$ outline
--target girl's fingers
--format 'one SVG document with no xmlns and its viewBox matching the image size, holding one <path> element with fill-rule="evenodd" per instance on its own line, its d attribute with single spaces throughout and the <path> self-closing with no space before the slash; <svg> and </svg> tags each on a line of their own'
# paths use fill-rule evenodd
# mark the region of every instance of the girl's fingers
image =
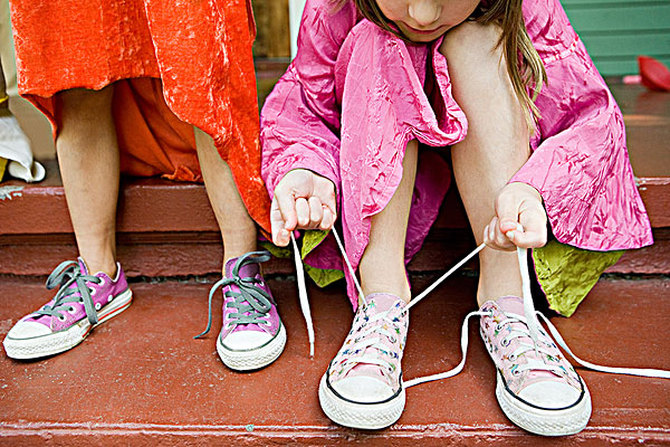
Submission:
<svg viewBox="0 0 670 447">
<path fill-rule="evenodd" d="M 288 245 L 290 235 L 285 227 L 286 223 L 280 209 L 279 202 L 276 195 L 275 195 L 272 201 L 270 218 L 271 222 L 271 226 L 273 243 L 278 246 L 284 246 Z"/>
<path fill-rule="evenodd" d="M 547 241 L 546 215 L 542 209 L 533 209 L 533 210 L 522 211 L 520 218 L 521 224 L 525 230 L 515 233 L 514 241 L 517 246 L 525 248 L 536 248 L 544 246 Z"/>
<path fill-rule="evenodd" d="M 309 228 L 318 228 L 320 225 L 323 218 L 323 206 L 320 199 L 315 196 L 311 196 L 308 201 L 310 213 L 310 217 Z"/>
<path fill-rule="evenodd" d="M 295 200 L 293 194 L 291 193 L 281 184 L 276 188 L 273 201 L 275 201 L 281 213 L 284 223 L 284 229 L 291 231 L 295 229 L 297 225 L 297 217 L 295 205 Z"/>
<path fill-rule="evenodd" d="M 495 216 L 485 228 L 484 231 L 484 242 L 488 246 L 495 249 L 500 250 L 504 250 L 506 251 L 511 250 L 515 247 L 513 243 L 500 231 L 498 219 Z"/>
<path fill-rule="evenodd" d="M 335 220 L 335 216 L 333 212 L 327 207 L 323 206 L 323 218 L 319 227 L 321 230 L 325 230 L 325 231 L 329 230 L 333 227 Z"/>
<path fill-rule="evenodd" d="M 299 197 L 295 199 L 295 207 L 297 218 L 297 222 L 300 227 L 304 228 L 309 225 L 310 217 L 310 211 L 308 202 L 304 197 Z"/>
<path fill-rule="evenodd" d="M 316 195 L 320 199 L 323 206 L 331 211 L 334 219 L 336 215 L 337 206 L 336 201 L 335 187 L 333 183 L 329 180 L 322 177 L 318 177 L 315 181 L 316 185 L 315 189 Z"/>
</svg>

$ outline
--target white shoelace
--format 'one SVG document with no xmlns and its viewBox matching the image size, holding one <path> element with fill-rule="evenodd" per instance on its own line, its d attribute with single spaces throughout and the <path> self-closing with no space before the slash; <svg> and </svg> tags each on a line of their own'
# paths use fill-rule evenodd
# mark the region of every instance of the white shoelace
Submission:
<svg viewBox="0 0 670 447">
<path fill-rule="evenodd" d="M 531 293 L 529 269 L 526 249 L 517 247 L 517 254 L 522 280 L 524 315 L 531 338 L 537 351 L 539 344 L 538 338 L 539 330 L 538 316 L 544 321 L 552 335 L 555 342 L 579 364 L 593 370 L 607 373 L 631 375 L 646 377 L 670 379 L 670 371 L 657 369 L 613 367 L 599 365 L 580 359 L 571 351 L 555 326 L 540 312 L 535 310 Z M 305 275 L 301 255 L 292 232 L 291 239 L 294 252 L 300 304 L 302 312 L 306 322 L 310 347 L 310 357 L 314 357 L 314 328 L 306 288 Z M 461 330 L 461 350 L 462 358 L 459 364 L 451 370 L 436 374 L 417 378 L 403 382 L 403 386 L 407 388 L 427 382 L 453 377 L 461 372 L 465 366 L 468 344 L 468 326 L 470 319 L 474 316 L 489 316 L 491 313 L 479 311 L 470 312 L 464 319 Z M 485 243 L 481 244 L 464 258 L 408 303 L 404 310 L 407 311 L 424 298 L 452 274 L 486 247 Z M 362 301 L 365 303 L 365 296 L 336 229 L 333 227 L 332 231 L 340 251 Z"/>
</svg>

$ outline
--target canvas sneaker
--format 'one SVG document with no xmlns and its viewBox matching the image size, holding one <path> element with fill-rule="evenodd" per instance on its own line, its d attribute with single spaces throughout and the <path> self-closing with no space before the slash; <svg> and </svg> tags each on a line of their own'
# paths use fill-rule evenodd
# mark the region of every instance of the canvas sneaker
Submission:
<svg viewBox="0 0 670 447">
<path fill-rule="evenodd" d="M 524 313 L 522 298 L 511 296 L 506 296 L 493 301 L 486 302 L 479 311 L 485 315 L 480 317 L 480 334 L 497 369 L 496 396 L 502 410 L 511 421 L 520 427 L 532 433 L 548 436 L 559 436 L 573 434 L 584 429 L 591 415 L 591 400 L 589 392 L 583 381 L 538 322 L 538 340 L 535 344 L 531 337 Z"/>
<path fill-rule="evenodd" d="M 319 391 L 319 400 L 324 413 L 333 421 L 344 426 L 361 429 L 380 429 L 395 423 L 401 416 L 405 403 L 405 392 L 401 380 L 401 362 L 407 334 L 409 318 L 403 301 L 395 295 L 377 293 L 369 295 L 358 308 L 350 331 L 337 355 L 331 362 L 320 382 Z"/>
<path fill-rule="evenodd" d="M 277 306 L 269 287 L 262 276 L 259 264 L 270 259 L 270 253 L 265 251 L 248 253 L 228 261 L 224 268 L 225 276 L 213 286 L 210 292 L 210 314 L 207 330 L 195 338 L 205 335 L 211 326 L 211 300 L 216 290 L 221 286 L 223 297 L 223 324 L 216 343 L 217 351 L 223 363 L 231 369 L 241 371 L 260 369 L 274 362 L 283 351 L 286 343 L 286 331 L 277 311 Z"/>
<path fill-rule="evenodd" d="M 117 272 L 114 280 L 102 271 L 90 276 L 83 258 L 76 261 L 64 261 L 48 277 L 46 286 L 49 290 L 58 288 L 56 296 L 40 309 L 24 317 L 11 328 L 3 343 L 8 356 L 15 359 L 32 359 L 57 354 L 68 350 L 82 342 L 94 327 L 117 315 L 129 307 L 132 301 L 132 293 L 129 288 L 121 266 L 117 263 Z"/>
</svg>

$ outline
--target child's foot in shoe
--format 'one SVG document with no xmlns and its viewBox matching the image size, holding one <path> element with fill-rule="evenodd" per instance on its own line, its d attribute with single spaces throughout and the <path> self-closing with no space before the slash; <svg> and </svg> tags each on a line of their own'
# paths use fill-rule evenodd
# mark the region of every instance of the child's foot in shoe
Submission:
<svg viewBox="0 0 670 447">
<path fill-rule="evenodd" d="M 210 322 L 205 332 L 197 337 L 208 333 L 211 323 L 211 299 L 217 288 L 222 286 L 223 296 L 223 325 L 216 344 L 218 353 L 223 363 L 233 370 L 243 371 L 259 369 L 269 365 L 277 359 L 283 351 L 286 343 L 286 331 L 281 321 L 271 292 L 260 271 L 259 264 L 270 259 L 270 252 L 251 252 L 229 260 L 225 266 L 225 276 L 213 286 L 210 292 Z"/>
<path fill-rule="evenodd" d="M 584 429 L 590 417 L 591 411 L 591 401 L 589 392 L 580 376 L 576 372 L 541 326 L 537 324 L 539 330 L 537 347 L 533 342 L 524 315 L 523 300 L 518 297 L 507 296 L 485 303 L 480 310 L 491 315 L 481 317 L 480 333 L 497 369 L 497 379 L 496 396 L 503 411 L 510 420 L 520 427 L 532 433 L 548 436 L 559 436 L 577 433 Z"/>
<path fill-rule="evenodd" d="M 80 258 L 76 261 L 65 261 L 58 266 L 47 279 L 47 289 L 59 288 L 54 298 L 39 310 L 26 316 L 14 325 L 7 335 L 3 343 L 8 356 L 17 359 L 33 359 L 61 353 L 81 343 L 94 327 L 115 316 L 130 306 L 133 297 L 120 266 L 117 262 L 116 278 L 112 279 L 105 273 L 100 272 L 90 276 L 84 261 Z"/>
<path fill-rule="evenodd" d="M 361 429 L 379 429 L 392 425 L 400 418 L 405 404 L 405 393 L 401 381 L 401 361 L 406 340 L 409 319 L 408 313 L 404 311 L 405 303 L 397 296 L 379 293 L 369 295 L 366 299 L 366 303 L 359 306 L 350 331 L 343 345 L 321 380 L 319 388 L 319 397 L 321 406 L 325 414 L 333 421 L 344 426 Z"/>
</svg>

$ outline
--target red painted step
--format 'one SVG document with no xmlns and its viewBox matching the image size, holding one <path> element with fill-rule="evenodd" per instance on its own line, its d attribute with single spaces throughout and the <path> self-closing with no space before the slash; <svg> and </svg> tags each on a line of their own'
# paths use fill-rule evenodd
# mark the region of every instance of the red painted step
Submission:
<svg viewBox="0 0 670 447">
<path fill-rule="evenodd" d="M 581 434 L 561 439 L 547 439 L 528 434 L 513 426 L 501 413 L 494 396 L 495 372 L 473 323 L 470 329 L 471 343 L 464 372 L 454 378 L 409 389 L 406 410 L 394 428 L 368 433 L 333 426 L 320 410 L 316 391 L 320 377 L 350 328 L 352 313 L 341 287 L 309 291 L 316 328 L 316 357 L 310 361 L 305 327 L 297 303 L 297 291 L 294 281 L 270 280 L 289 336 L 286 350 L 276 363 L 261 371 L 248 374 L 235 373 L 225 368 L 215 353 L 215 338 L 220 326 L 220 301 L 216 301 L 213 331 L 203 341 L 191 338 L 205 327 L 209 284 L 173 281 L 131 284 L 136 300 L 126 312 L 95 329 L 83 344 L 63 354 L 40 361 L 16 362 L 0 353 L 0 445 L 210 445 L 267 445 L 271 444 L 322 445 L 529 445 L 670 445 L 670 381 L 612 375 L 580 370 L 591 391 L 594 407 L 591 423 Z M 573 317 L 552 319 L 576 354 L 592 362 L 623 366 L 670 367 L 670 317 L 665 299 L 670 291 L 670 282 L 661 279 L 617 280 L 602 280 Z M 411 325 L 403 366 L 406 379 L 449 369 L 460 361 L 459 332 L 463 316 L 474 308 L 474 278 L 451 278 L 412 311 Z M 43 284 L 30 279 L 4 279 L 0 283 L 0 338 L 4 336 L 20 316 L 46 302 Z M 413 277 L 414 288 L 421 291 L 433 278 Z"/>
<path fill-rule="evenodd" d="M 119 248 L 118 252 L 128 276 L 174 276 L 197 275 L 220 272 L 222 252 L 220 235 L 203 186 L 199 184 L 177 183 L 154 178 L 150 179 L 123 179 L 117 224 Z M 657 243 L 652 247 L 629 253 L 611 271 L 626 273 L 670 273 L 670 159 L 667 143 L 670 139 L 670 95 L 646 91 L 643 87 L 615 84 L 612 89 L 623 110 L 628 130 L 629 151 L 641 194 L 649 212 Z M 63 190 L 56 165 L 53 161 L 48 164 L 49 177 L 42 183 L 30 185 L 16 181 L 3 183 L 0 187 L 0 220 L 0 274 L 46 275 L 61 261 L 77 256 Z M 432 271 L 446 268 L 474 245 L 463 212 L 442 213 L 424 248 L 409 268 L 417 271 Z M 289 262 L 274 261 L 268 272 L 293 272 Z M 452 189 L 444 208 L 453 210 L 455 204 L 460 206 L 456 191 Z"/>
</svg>

